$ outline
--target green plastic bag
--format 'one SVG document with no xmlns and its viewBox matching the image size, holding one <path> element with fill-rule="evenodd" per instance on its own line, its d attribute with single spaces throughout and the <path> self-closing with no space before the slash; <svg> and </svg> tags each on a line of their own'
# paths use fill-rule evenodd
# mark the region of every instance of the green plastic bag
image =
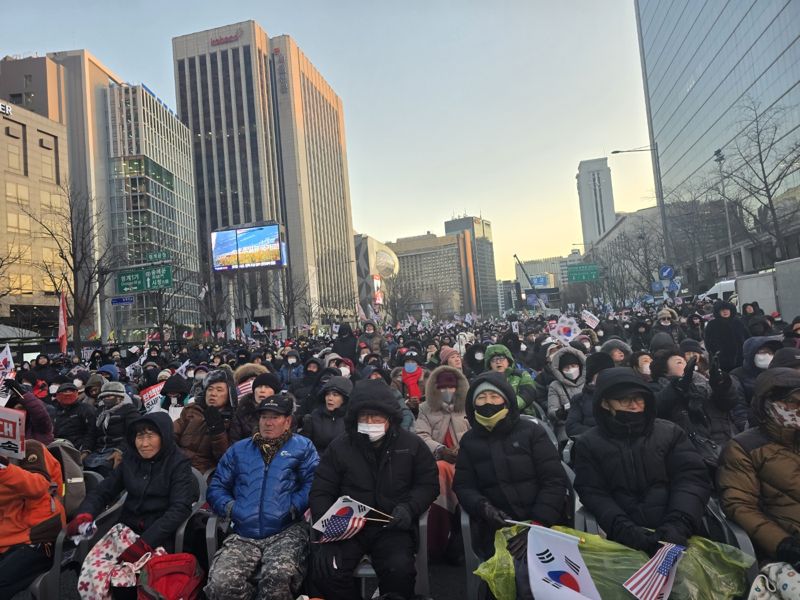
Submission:
<svg viewBox="0 0 800 600">
<path fill-rule="evenodd" d="M 694 535 L 689 541 L 688 547 L 680 561 L 670 600 L 728 600 L 747 595 L 746 571 L 754 559 L 735 548 Z M 556 525 L 553 529 L 580 538 L 579 549 L 586 565 L 603 600 L 630 600 L 634 597 L 621 586 L 627 579 L 647 562 L 648 556 L 644 553 L 595 535 Z M 486 582 L 497 600 L 516 600 L 516 585 L 514 575 L 514 562 L 507 548 L 507 540 L 523 530 L 522 525 L 497 530 L 494 541 L 495 553 L 490 559 L 479 565 L 474 573 Z"/>
</svg>

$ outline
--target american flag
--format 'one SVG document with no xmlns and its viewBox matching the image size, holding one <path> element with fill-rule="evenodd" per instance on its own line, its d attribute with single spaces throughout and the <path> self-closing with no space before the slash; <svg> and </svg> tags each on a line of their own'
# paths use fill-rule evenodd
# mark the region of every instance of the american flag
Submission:
<svg viewBox="0 0 800 600">
<path fill-rule="evenodd" d="M 237 387 L 237 396 L 240 398 L 247 394 L 251 393 L 254 380 L 254 377 L 241 383 Z"/>
<path fill-rule="evenodd" d="M 686 547 L 665 542 L 655 555 L 628 579 L 623 585 L 637 600 L 661 600 L 668 597 L 672 587 L 677 563 Z"/>
<path fill-rule="evenodd" d="M 321 520 L 320 524 L 323 528 L 322 536 L 318 542 L 322 543 L 340 541 L 354 536 L 366 525 L 366 518 L 357 515 L 352 507 L 346 506 L 341 508 L 333 514 L 328 517 Z"/>
</svg>

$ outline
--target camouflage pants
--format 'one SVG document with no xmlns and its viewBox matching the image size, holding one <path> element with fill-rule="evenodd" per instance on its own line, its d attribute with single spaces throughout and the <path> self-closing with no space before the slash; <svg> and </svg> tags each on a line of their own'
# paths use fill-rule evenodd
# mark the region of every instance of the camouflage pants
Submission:
<svg viewBox="0 0 800 600">
<path fill-rule="evenodd" d="M 226 538 L 221 549 L 215 554 L 209 570 L 208 582 L 204 590 L 209 600 L 250 600 L 256 591 L 258 600 L 294 600 L 305 575 L 309 538 L 308 524 L 302 521 L 291 525 L 281 532 L 264 539 L 252 539 L 233 534 Z"/>
</svg>

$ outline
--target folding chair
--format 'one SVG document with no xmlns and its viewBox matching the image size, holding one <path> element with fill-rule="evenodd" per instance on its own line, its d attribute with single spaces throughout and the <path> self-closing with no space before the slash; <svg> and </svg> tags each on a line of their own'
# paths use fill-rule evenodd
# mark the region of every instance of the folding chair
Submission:
<svg viewBox="0 0 800 600">
<path fill-rule="evenodd" d="M 198 494 L 197 499 L 193 502 L 189 516 L 183 521 L 176 532 L 175 539 L 175 553 L 182 553 L 184 545 L 186 529 L 190 521 L 200 510 L 204 505 L 206 501 L 207 483 L 204 475 L 192 466 L 192 471 L 196 481 L 198 490 Z"/>
</svg>

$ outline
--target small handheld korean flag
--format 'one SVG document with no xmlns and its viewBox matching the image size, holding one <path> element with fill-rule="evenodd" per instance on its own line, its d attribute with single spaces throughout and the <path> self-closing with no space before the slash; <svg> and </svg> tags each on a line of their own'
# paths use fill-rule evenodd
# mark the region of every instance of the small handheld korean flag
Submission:
<svg viewBox="0 0 800 600">
<path fill-rule="evenodd" d="M 347 539 L 355 535 L 363 528 L 366 523 L 365 515 L 369 512 L 371 508 L 347 496 L 341 496 L 317 522 L 313 524 L 313 528 L 323 533 L 319 541 L 321 543 L 332 542 Z"/>
<path fill-rule="evenodd" d="M 531 590 L 536 600 L 557 600 L 564 599 L 581 600 L 586 599 L 601 600 L 601 597 L 583 560 L 578 548 L 579 538 L 539 526 L 531 526 L 528 535 L 528 546 L 527 555 Z"/>
<path fill-rule="evenodd" d="M 562 315 L 559 319 L 556 325 L 555 331 L 552 332 L 560 341 L 567 345 L 576 337 L 580 334 L 580 328 L 575 318 L 566 315 Z"/>
</svg>

